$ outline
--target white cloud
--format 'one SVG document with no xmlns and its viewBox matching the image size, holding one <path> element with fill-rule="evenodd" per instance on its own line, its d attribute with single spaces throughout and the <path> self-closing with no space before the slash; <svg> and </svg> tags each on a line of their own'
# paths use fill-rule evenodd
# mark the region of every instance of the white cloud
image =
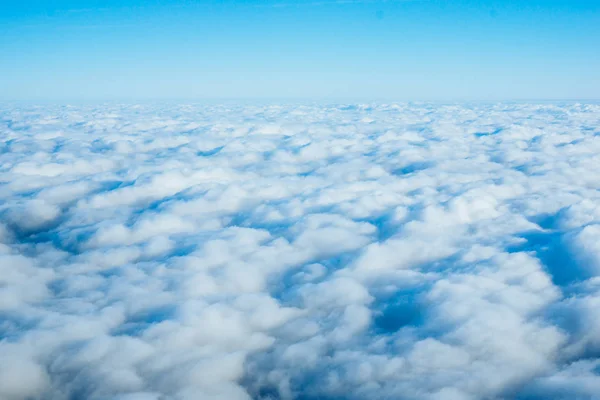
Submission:
<svg viewBox="0 0 600 400">
<path fill-rule="evenodd" d="M 0 399 L 118 399 L 131 400 L 346 398 L 469 399 L 494 398 L 539 399 L 596 398 L 600 385 L 600 195 L 596 169 L 600 162 L 600 106 L 593 104 L 501 104 L 479 105 L 366 104 L 358 105 L 156 105 L 0 107 L 0 337 Z"/>
</svg>

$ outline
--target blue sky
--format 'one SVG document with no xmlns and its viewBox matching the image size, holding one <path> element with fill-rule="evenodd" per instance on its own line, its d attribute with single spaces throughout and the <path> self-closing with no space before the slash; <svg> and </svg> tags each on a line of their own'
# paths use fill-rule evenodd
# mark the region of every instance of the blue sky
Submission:
<svg viewBox="0 0 600 400">
<path fill-rule="evenodd" d="M 487 1 L 316 0 L 192 1 L 89 0 L 27 1 L 7 0 L 0 11 L 0 98 L 7 100 L 283 98 L 332 98 L 414 100 L 589 99 L 600 97 L 600 2 L 575 0 Z"/>
</svg>

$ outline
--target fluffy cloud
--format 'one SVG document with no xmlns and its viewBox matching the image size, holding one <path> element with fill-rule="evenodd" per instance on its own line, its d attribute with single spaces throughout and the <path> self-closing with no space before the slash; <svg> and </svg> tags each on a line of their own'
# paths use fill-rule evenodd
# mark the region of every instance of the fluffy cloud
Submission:
<svg viewBox="0 0 600 400">
<path fill-rule="evenodd" d="M 597 398 L 600 388 L 600 185 L 594 171 L 600 163 L 600 106 L 593 104 L 501 104 L 479 105 L 373 104 L 365 105 L 205 105 L 1 106 L 0 122 L 0 399 L 120 399 L 124 400 L 249 399 L 474 399 L 489 398 L 546 399 Z"/>
</svg>

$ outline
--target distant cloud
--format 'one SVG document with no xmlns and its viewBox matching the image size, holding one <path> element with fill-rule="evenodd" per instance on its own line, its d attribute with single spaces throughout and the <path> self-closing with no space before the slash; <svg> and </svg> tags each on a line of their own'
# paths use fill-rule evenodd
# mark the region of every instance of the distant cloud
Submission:
<svg viewBox="0 0 600 400">
<path fill-rule="evenodd" d="M 595 398 L 600 389 L 600 187 L 595 170 L 600 163 L 600 105 L 504 104 L 475 105 L 373 104 L 246 106 L 192 105 L 4 106 L 0 110 L 0 399 L 125 399 L 129 400 L 188 399 L 470 399 L 493 398 L 537 399 Z"/>
</svg>

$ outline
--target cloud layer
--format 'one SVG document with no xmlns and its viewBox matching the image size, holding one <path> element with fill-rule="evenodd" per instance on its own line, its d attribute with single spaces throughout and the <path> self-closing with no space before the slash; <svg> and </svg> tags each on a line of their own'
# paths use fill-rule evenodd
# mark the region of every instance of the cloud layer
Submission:
<svg viewBox="0 0 600 400">
<path fill-rule="evenodd" d="M 596 171 L 600 163 L 600 105 L 591 104 L 503 104 L 487 105 L 361 104 L 357 105 L 204 105 L 2 106 L 0 116 L 0 398 L 56 400 L 103 399 L 139 400 L 254 399 L 592 399 L 600 392 L 600 184 Z"/>
</svg>

